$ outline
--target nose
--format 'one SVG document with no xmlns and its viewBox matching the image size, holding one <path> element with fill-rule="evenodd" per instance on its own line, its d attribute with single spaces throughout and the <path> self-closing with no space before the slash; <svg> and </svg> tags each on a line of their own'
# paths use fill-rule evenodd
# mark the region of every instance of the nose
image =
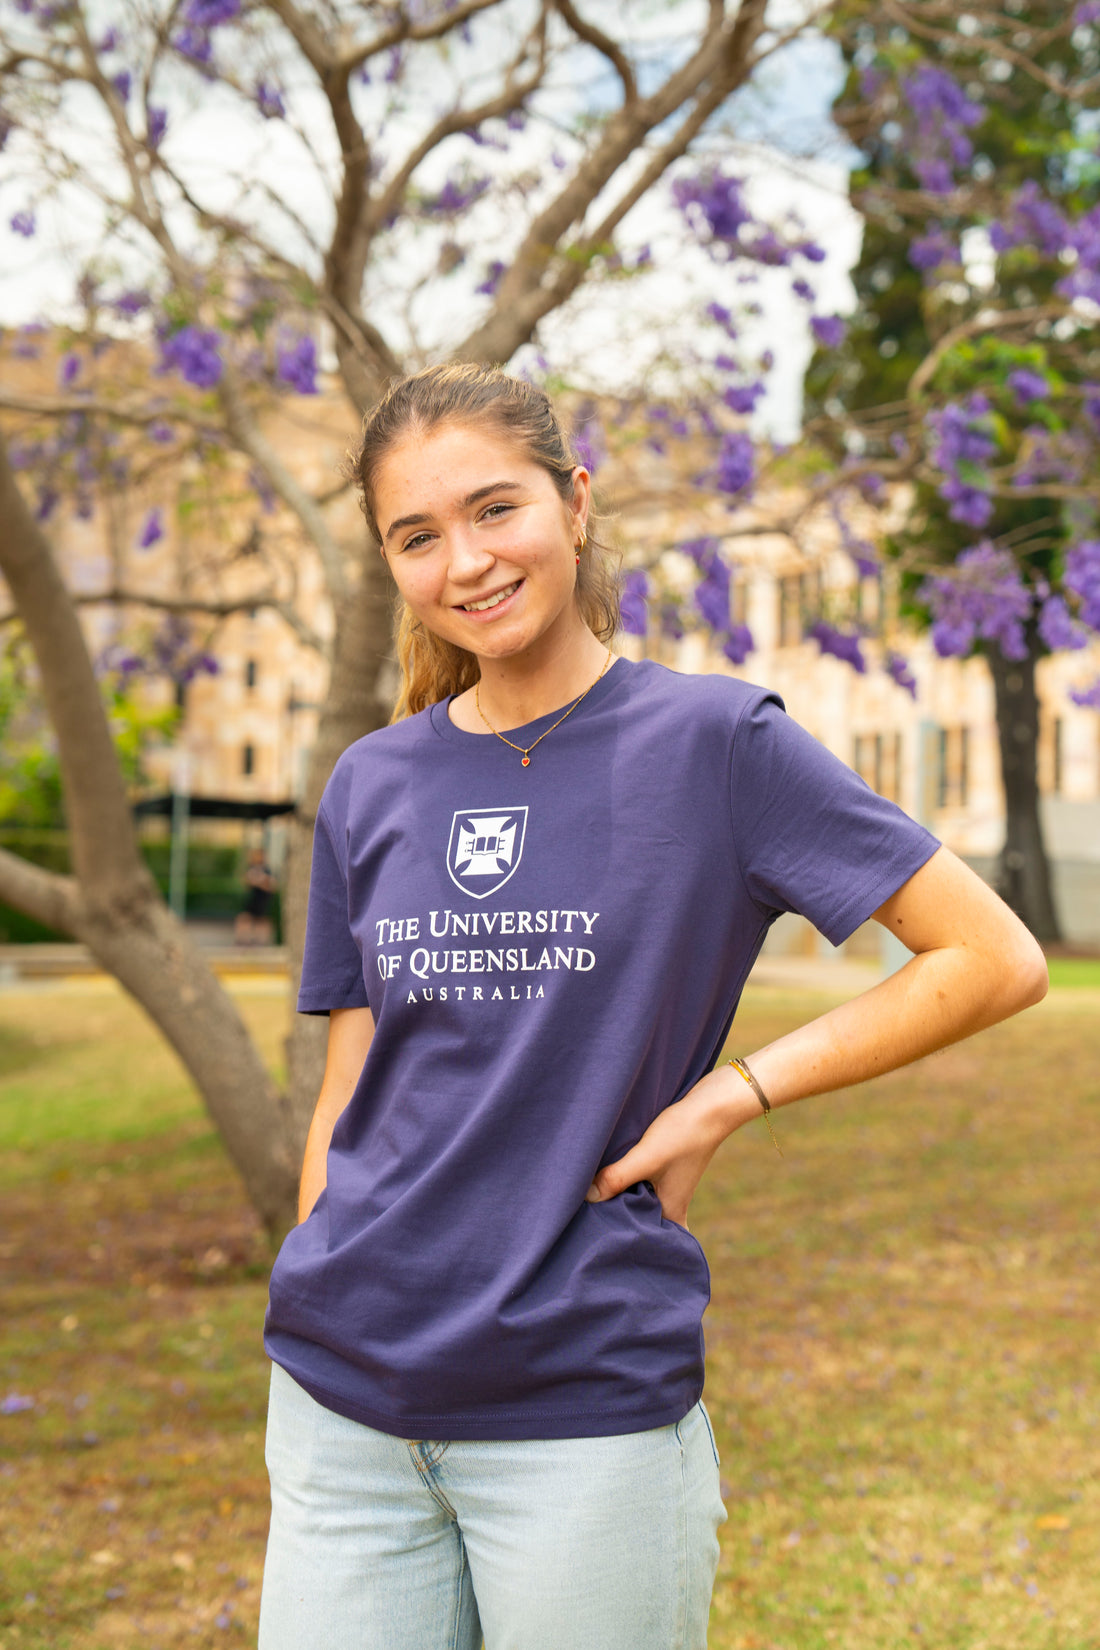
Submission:
<svg viewBox="0 0 1100 1650">
<path fill-rule="evenodd" d="M 475 528 L 462 524 L 455 527 L 449 536 L 450 559 L 449 564 L 450 577 L 457 583 L 475 583 L 489 570 L 496 559 L 483 540 L 479 541 Z"/>
</svg>

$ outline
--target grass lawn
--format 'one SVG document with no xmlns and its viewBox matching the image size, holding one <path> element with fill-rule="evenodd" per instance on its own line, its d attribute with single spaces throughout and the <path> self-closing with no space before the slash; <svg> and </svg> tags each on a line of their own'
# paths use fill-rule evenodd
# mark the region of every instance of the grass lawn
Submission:
<svg viewBox="0 0 1100 1650">
<path fill-rule="evenodd" d="M 862 1089 L 779 1113 L 780 1159 L 762 1126 L 747 1129 L 717 1156 L 691 1216 L 713 1269 L 707 1397 L 720 1445 L 729 1513 L 710 1633 L 710 1650 L 894 1650 L 1100 1650 L 1100 1363 L 1096 1163 L 1100 1154 L 1100 981 L 1069 960 L 1046 1002 L 1018 1021 Z M 6 1555 L 0 1562 L 1 1650 L 150 1650 L 254 1643 L 267 1510 L 262 1441 L 267 1370 L 260 1339 L 268 1255 L 235 1180 L 178 1067 L 135 1008 L 109 984 L 92 981 L 0 994 L 0 1253 L 6 1284 L 0 1355 L 0 1471 Z M 735 1040 L 744 1051 L 825 1008 L 831 999 L 756 989 L 747 994 Z M 274 1065 L 281 1045 L 282 998 L 242 981 L 237 997 Z"/>
</svg>

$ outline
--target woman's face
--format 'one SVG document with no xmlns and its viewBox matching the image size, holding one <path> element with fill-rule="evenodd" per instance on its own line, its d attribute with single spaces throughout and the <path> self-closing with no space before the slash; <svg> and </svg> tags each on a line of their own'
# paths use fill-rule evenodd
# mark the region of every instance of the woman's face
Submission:
<svg viewBox="0 0 1100 1650">
<path fill-rule="evenodd" d="M 375 477 L 376 518 L 385 554 L 400 592 L 412 612 L 430 631 L 478 656 L 488 658 L 513 657 L 582 623 L 575 601 L 576 550 L 587 514 L 590 495 L 589 473 L 579 466 L 574 472 L 573 505 L 564 502 L 548 472 L 529 458 L 521 445 L 496 431 L 448 424 L 408 438 L 386 454 Z"/>
</svg>

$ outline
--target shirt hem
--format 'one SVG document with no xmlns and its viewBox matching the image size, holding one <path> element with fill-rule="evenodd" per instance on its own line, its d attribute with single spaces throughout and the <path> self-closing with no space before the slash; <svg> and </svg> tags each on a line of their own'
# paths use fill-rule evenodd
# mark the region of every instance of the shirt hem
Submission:
<svg viewBox="0 0 1100 1650">
<path fill-rule="evenodd" d="M 320 1406 L 380 1432 L 408 1440 L 429 1438 L 441 1441 L 506 1441 L 626 1435 L 675 1424 L 682 1420 L 702 1397 L 703 1381 L 693 1387 L 690 1399 L 630 1413 L 605 1408 L 560 1410 L 540 1409 L 498 1413 L 489 1418 L 480 1412 L 418 1413 L 397 1417 L 346 1398 L 290 1369 L 281 1359 L 272 1359 Z"/>
</svg>

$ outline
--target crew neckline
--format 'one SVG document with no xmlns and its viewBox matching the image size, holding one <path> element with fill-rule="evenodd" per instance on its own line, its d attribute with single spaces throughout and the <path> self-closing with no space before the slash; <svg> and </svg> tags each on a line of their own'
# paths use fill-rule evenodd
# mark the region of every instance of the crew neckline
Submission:
<svg viewBox="0 0 1100 1650">
<path fill-rule="evenodd" d="M 456 695 L 452 694 L 432 705 L 429 712 L 432 726 L 437 735 L 454 743 L 462 743 L 471 749 L 478 745 L 490 750 L 499 746 L 500 738 L 487 728 L 484 733 L 470 732 L 459 727 L 450 719 L 449 706 Z M 501 729 L 499 733 L 527 748 L 568 708 L 568 702 L 527 723 Z M 578 714 L 605 699 L 608 693 L 627 673 L 619 667 L 631 663 L 620 654 L 614 658 L 603 674 L 586 693 L 583 707 L 578 707 Z"/>
</svg>

